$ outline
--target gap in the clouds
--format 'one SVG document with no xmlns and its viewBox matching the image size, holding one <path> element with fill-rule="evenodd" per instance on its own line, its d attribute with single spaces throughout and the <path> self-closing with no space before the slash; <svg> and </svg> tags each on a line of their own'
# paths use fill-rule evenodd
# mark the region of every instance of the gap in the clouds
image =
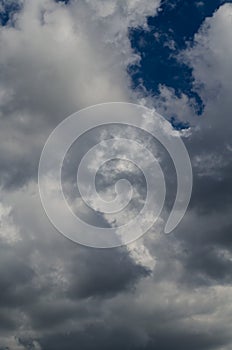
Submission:
<svg viewBox="0 0 232 350">
<path fill-rule="evenodd" d="M 203 103 L 200 97 L 193 89 L 193 82 L 192 69 L 178 59 L 178 54 L 193 42 L 194 36 L 198 31 L 206 17 L 212 16 L 219 6 L 229 1 L 216 0 L 204 1 L 197 0 L 193 1 L 179 0 L 162 0 L 158 15 L 148 18 L 147 22 L 149 30 L 138 28 L 130 30 L 130 37 L 132 48 L 140 55 L 141 59 L 140 64 L 129 67 L 128 70 L 132 78 L 133 88 L 138 89 L 145 88 L 149 95 L 158 96 L 160 92 L 159 88 L 163 85 L 174 89 L 176 96 L 180 97 L 182 93 L 186 94 L 189 98 L 196 102 L 194 104 L 196 114 L 201 115 L 204 109 Z M 174 127 L 181 128 L 174 115 L 172 121 Z"/>
<path fill-rule="evenodd" d="M 3 0 L 1 4 L 1 0 L 0 1 L 0 25 L 2 26 L 6 26 L 9 22 L 9 21 L 15 13 L 19 12 L 22 7 L 22 3 L 21 3 L 17 0 L 9 2 Z M 68 4 L 71 1 L 69 0 L 54 0 L 55 2 L 60 3 Z"/>
<path fill-rule="evenodd" d="M 18 1 L 6 2 L 8 1 L 3 1 L 0 8 L 0 22 L 1 26 L 6 26 L 12 16 L 21 9 L 21 3 L 20 5 Z"/>
<path fill-rule="evenodd" d="M 172 116 L 170 120 L 170 122 L 172 125 L 174 129 L 179 130 L 189 129 L 190 128 L 190 124 L 187 122 L 178 121 L 178 120 L 179 119 L 174 116 Z"/>
<path fill-rule="evenodd" d="M 59 2 L 67 4 L 71 1 L 69 0 L 55 0 L 55 2 Z"/>
</svg>

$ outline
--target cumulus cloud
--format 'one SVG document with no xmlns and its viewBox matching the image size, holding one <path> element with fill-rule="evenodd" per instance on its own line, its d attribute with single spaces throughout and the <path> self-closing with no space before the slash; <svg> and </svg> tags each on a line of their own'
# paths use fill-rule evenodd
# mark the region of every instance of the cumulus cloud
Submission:
<svg viewBox="0 0 232 350">
<path fill-rule="evenodd" d="M 159 1 L 74 0 L 66 4 L 50 0 L 30 1 L 20 1 L 21 9 L 12 15 L 7 25 L 0 27 L 0 115 L 1 119 L 0 140 L 1 149 L 0 262 L 0 305 L 1 309 L 0 349 L 21 350 L 97 349 L 122 348 L 167 350 L 184 348 L 229 350 L 232 344 L 231 331 L 231 227 L 231 123 L 230 119 L 231 101 L 231 20 L 232 4 L 223 5 L 212 17 L 207 19 L 195 37 L 194 44 L 179 56 L 193 69 L 194 87 L 205 102 L 205 112 L 200 118 L 195 116 L 191 101 L 183 94 L 179 99 L 171 89 L 161 86 L 159 96 L 155 99 L 151 96 L 144 100 L 168 116 L 174 112 L 183 121 L 189 121 L 192 127 L 185 135 L 185 141 L 193 161 L 194 175 L 194 190 L 189 212 L 172 236 L 161 235 L 161 227 L 172 202 L 167 203 L 164 216 L 148 234 L 132 245 L 111 250 L 93 250 L 75 245 L 56 232 L 47 219 L 39 200 L 36 179 L 39 156 L 48 134 L 63 118 L 78 109 L 100 102 L 124 100 L 137 101 L 137 93 L 132 91 L 127 69 L 132 62 L 139 62 L 139 56 L 132 51 L 128 37 L 128 28 L 140 26 L 146 28 L 147 15 L 155 15 Z M 138 195 L 144 193 L 144 181 L 138 180 L 138 170 L 119 161 L 116 168 L 135 180 Z M 175 182 L 170 162 L 156 145 L 152 148 L 168 173 L 167 180 L 169 185 Z M 88 219 L 110 224 L 108 217 L 92 217 L 81 208 Z M 71 174 L 65 174 L 67 191 L 71 198 Z M 115 180 L 111 165 L 105 171 L 108 181 Z M 90 135 L 82 151 L 97 137 Z M 101 190 L 108 185 L 106 181 L 98 184 Z M 133 215 L 132 210 L 125 215 Z"/>
<path fill-rule="evenodd" d="M 0 62 L 1 77 L 0 96 L 2 124 L 1 137 L 3 182 L 7 185 L 16 184 L 17 179 L 21 184 L 31 176 L 35 175 L 39 154 L 49 132 L 65 117 L 79 109 L 97 103 L 112 101 L 123 101 L 131 99 L 130 79 L 127 74 L 126 69 L 128 65 L 138 59 L 131 48 L 127 33 L 129 26 L 146 25 L 146 15 L 154 14 L 158 5 L 158 1 L 146 1 L 141 7 L 141 2 L 120 2 L 114 1 L 105 6 L 105 1 L 74 1 L 67 5 L 51 0 L 41 1 L 23 1 L 21 11 L 17 12 L 7 26 L 0 27 L 0 49 L 1 53 Z M 110 9 L 107 14 L 101 12 L 106 8 Z M 14 134 L 12 134 L 12 125 L 14 125 Z M 14 171 L 8 171 L 14 165 Z M 12 136 L 9 141 L 9 132 Z"/>
</svg>

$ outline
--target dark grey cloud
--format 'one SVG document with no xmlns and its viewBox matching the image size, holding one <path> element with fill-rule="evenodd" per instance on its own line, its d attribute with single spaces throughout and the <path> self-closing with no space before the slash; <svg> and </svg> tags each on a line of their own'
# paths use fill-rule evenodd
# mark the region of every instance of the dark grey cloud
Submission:
<svg viewBox="0 0 232 350">
<path fill-rule="evenodd" d="M 116 294 L 123 290 L 132 289 L 137 280 L 141 278 L 149 275 L 149 270 L 142 266 L 136 265 L 125 250 L 119 250 L 104 250 L 103 251 L 95 250 L 91 253 L 91 261 L 89 258 L 89 254 L 83 257 L 77 266 L 73 263 L 70 269 L 72 269 L 71 273 L 73 280 L 69 293 L 71 298 L 102 297 L 108 297 Z M 74 278 L 76 274 L 77 279 Z"/>
</svg>

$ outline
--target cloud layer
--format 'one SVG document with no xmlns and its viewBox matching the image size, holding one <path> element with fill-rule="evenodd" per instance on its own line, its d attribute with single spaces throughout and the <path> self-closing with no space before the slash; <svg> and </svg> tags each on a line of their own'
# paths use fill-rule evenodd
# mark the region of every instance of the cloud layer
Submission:
<svg viewBox="0 0 232 350">
<path fill-rule="evenodd" d="M 142 95 L 132 89 L 127 69 L 130 64 L 139 61 L 139 56 L 132 50 L 128 34 L 129 27 L 146 27 L 146 16 L 154 16 L 159 6 L 159 1 L 143 0 L 132 1 L 74 0 L 67 4 L 50 0 L 30 1 L 20 1 L 21 9 L 13 14 L 6 26 L 0 27 L 0 143 L 1 149 L 0 262 L 0 349 L 21 350 L 123 349 L 205 349 L 230 350 L 232 345 L 231 327 L 232 319 L 231 194 L 231 97 L 232 87 L 231 70 L 232 52 L 231 48 L 232 4 L 222 5 L 212 17 L 206 19 L 191 45 L 181 53 L 180 59 L 193 68 L 194 87 L 205 103 L 205 111 L 201 117 L 195 115 L 191 99 L 185 95 L 177 98 L 173 90 L 163 86 L 158 97 L 147 97 L 143 100 L 168 116 L 175 111 L 182 121 L 188 121 L 191 125 L 184 139 L 191 156 L 194 173 L 194 188 L 189 210 L 181 224 L 170 237 L 161 233 L 170 204 L 168 200 L 161 220 L 144 238 L 127 247 L 107 250 L 90 249 L 79 246 L 59 235 L 49 222 L 40 204 L 37 185 L 37 170 L 40 153 L 47 136 L 60 121 L 76 110 L 97 103 L 108 101 L 138 101 Z M 168 170 L 167 181 L 171 189 L 170 202 L 172 202 L 173 169 L 168 158 L 156 144 L 153 149 L 158 155 L 164 168 Z M 137 180 L 137 169 L 118 163 L 117 167 L 136 181 L 138 195 L 143 195 L 144 180 Z M 80 208 L 89 219 L 112 224 L 108 217 L 92 217 Z M 102 137 L 101 131 L 87 138 L 87 144 L 82 143 L 83 151 L 97 136 Z M 67 186 L 73 181 L 68 171 L 66 175 Z M 2 7 L 14 3 L 4 1 Z M 113 177 L 111 168 L 105 172 Z"/>
</svg>

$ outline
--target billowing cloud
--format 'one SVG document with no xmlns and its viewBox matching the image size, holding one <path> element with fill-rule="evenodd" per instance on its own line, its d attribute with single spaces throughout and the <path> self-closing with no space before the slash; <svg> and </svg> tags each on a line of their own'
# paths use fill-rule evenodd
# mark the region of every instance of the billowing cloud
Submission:
<svg viewBox="0 0 232 350">
<path fill-rule="evenodd" d="M 192 127 L 184 133 L 194 170 L 194 189 L 189 211 L 180 225 L 171 236 L 162 235 L 162 224 L 172 203 L 173 188 L 161 221 L 141 239 L 127 247 L 105 250 L 80 247 L 57 233 L 48 220 L 40 203 L 36 181 L 39 157 L 44 143 L 51 130 L 65 117 L 83 107 L 106 101 L 137 101 L 138 94 L 132 88 L 127 69 L 130 64 L 139 61 L 139 56 L 133 52 L 128 35 L 129 27 L 146 26 L 146 17 L 156 13 L 160 1 L 142 0 L 131 1 L 73 0 L 67 4 L 50 0 L 30 1 L 24 0 L 5 26 L 0 27 L 0 116 L 1 120 L 0 139 L 1 150 L 0 261 L 0 349 L 18 350 L 109 349 L 128 348 L 139 349 L 206 349 L 229 350 L 232 344 L 231 263 L 231 148 L 231 63 L 232 59 L 231 40 L 231 4 L 222 5 L 212 17 L 206 19 L 191 46 L 178 56 L 193 69 L 194 87 L 205 103 L 205 111 L 201 117 L 195 115 L 191 99 L 184 94 L 177 97 L 172 89 L 165 86 L 160 87 L 160 95 L 146 97 L 143 102 L 154 106 L 167 116 L 178 115 L 181 121 L 188 121 Z M 114 178 L 113 165 L 136 182 L 137 194 L 144 193 L 144 179 L 138 179 L 138 170 L 119 162 L 108 165 L 105 182 L 98 182 L 102 192 Z M 168 190 L 175 181 L 169 158 L 153 146 L 167 172 Z M 90 216 L 83 211 L 83 215 L 100 223 L 111 223 L 110 218 Z M 73 182 L 68 171 L 65 176 L 68 193 Z M 90 135 L 83 149 L 97 136 Z M 13 1 L 3 1 L 2 6 L 10 5 Z M 133 215 L 129 208 L 126 215 Z"/>
</svg>

